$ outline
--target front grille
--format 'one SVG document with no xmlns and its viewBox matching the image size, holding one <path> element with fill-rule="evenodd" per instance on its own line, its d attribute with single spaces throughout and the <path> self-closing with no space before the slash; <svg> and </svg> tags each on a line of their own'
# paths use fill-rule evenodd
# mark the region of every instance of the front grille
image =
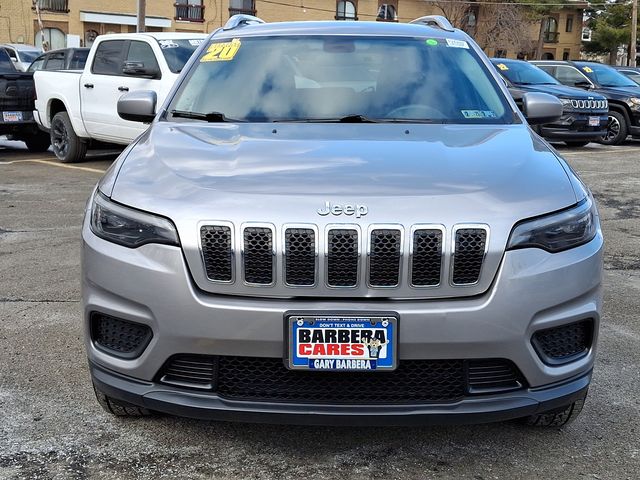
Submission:
<svg viewBox="0 0 640 480">
<path fill-rule="evenodd" d="M 152 330 L 146 325 L 141 324 L 117 318 L 107 315 L 93 312 L 90 317 L 90 333 L 95 346 L 99 349 L 104 351 L 112 355 L 124 358 L 134 358 L 140 355 L 149 343 L 152 337 Z"/>
<path fill-rule="evenodd" d="M 402 238 L 400 230 L 390 229 L 378 229 L 372 231 L 370 238 L 369 283 L 373 287 L 388 287 L 397 286 L 400 280 L 400 263 L 402 255 Z"/>
<path fill-rule="evenodd" d="M 477 285 L 481 279 L 489 238 L 489 226 L 478 224 L 455 225 L 449 235 L 444 225 L 418 224 L 406 229 L 400 226 L 377 224 L 366 226 L 367 233 L 362 235 L 359 226 L 334 224 L 323 230 L 314 224 L 285 224 L 281 230 L 270 224 L 245 223 L 239 229 L 227 221 L 219 224 L 202 225 L 199 232 L 202 258 L 206 278 L 211 282 L 228 285 L 229 289 L 223 293 L 235 294 L 244 293 L 232 288 L 239 277 L 246 287 L 276 287 L 279 294 L 289 287 L 298 289 L 297 294 L 313 294 L 312 289 L 320 287 L 325 295 L 330 295 L 338 289 L 357 288 L 359 295 L 367 290 L 398 289 L 408 286 L 419 288 L 445 288 Z"/>
<path fill-rule="evenodd" d="M 572 99 L 571 104 L 574 109 L 587 109 L 592 110 L 596 109 L 599 110 L 603 110 L 608 109 L 608 104 L 607 100 L 596 100 L 590 99 L 584 100 Z"/>
<path fill-rule="evenodd" d="M 285 232 L 285 281 L 288 285 L 301 286 L 311 286 L 315 284 L 316 272 L 316 239 L 315 230 L 306 228 L 287 228 Z"/>
<path fill-rule="evenodd" d="M 274 282 L 273 273 L 274 268 L 273 241 L 273 233 L 271 229 L 266 227 L 249 227 L 244 229 L 244 278 L 247 283 L 259 285 L 269 285 Z"/>
<path fill-rule="evenodd" d="M 328 285 L 332 287 L 352 287 L 357 285 L 358 278 L 359 252 L 358 246 L 359 244 L 358 231 L 350 229 L 333 229 L 328 231 L 328 239 L 327 280 Z"/>
<path fill-rule="evenodd" d="M 210 280 L 226 282 L 232 281 L 233 277 L 233 263 L 232 240 L 232 235 L 230 227 L 226 226 L 217 225 L 215 226 L 201 226 L 201 242 L 204 262 L 207 276 Z"/>
<path fill-rule="evenodd" d="M 519 371 L 512 363 L 506 360 L 402 360 L 396 370 L 391 372 L 327 372 L 288 370 L 280 358 L 178 355 L 171 358 L 157 376 L 161 382 L 188 388 L 205 388 L 227 399 L 235 400 L 275 402 L 292 402 L 326 404 L 383 404 L 406 403 L 437 403 L 458 401 L 469 395 L 507 391 L 526 386 Z"/>
<path fill-rule="evenodd" d="M 576 360 L 582 356 L 586 355 L 592 343 L 593 335 L 593 323 L 590 319 L 565 325 L 537 331 L 533 336 L 532 342 L 537 352 L 546 363 L 553 364 L 561 364 Z"/>
<path fill-rule="evenodd" d="M 452 283 L 456 285 L 464 285 L 475 284 L 479 279 L 485 253 L 487 230 L 478 228 L 462 228 L 455 231 L 455 246 L 452 279 Z"/>
</svg>

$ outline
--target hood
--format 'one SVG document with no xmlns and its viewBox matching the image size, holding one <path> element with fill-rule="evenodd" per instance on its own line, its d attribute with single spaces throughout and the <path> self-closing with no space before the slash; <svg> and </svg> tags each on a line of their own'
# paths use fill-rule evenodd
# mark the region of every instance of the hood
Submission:
<svg viewBox="0 0 640 480">
<path fill-rule="evenodd" d="M 597 92 L 603 95 L 614 98 L 621 99 L 632 97 L 640 98 L 640 86 L 636 87 L 632 86 L 626 87 L 609 87 L 601 86 L 597 88 Z"/>
<path fill-rule="evenodd" d="M 561 85 L 515 85 L 515 87 L 524 92 L 537 92 L 550 94 L 562 98 L 567 98 L 583 100 L 591 99 L 598 100 L 605 99 L 602 95 L 594 92 L 590 92 L 577 88 Z"/>
</svg>

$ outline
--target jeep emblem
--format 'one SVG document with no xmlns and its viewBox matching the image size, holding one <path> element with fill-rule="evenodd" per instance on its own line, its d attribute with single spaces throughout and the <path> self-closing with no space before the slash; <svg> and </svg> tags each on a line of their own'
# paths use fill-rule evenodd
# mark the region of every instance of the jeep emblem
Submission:
<svg viewBox="0 0 640 480">
<path fill-rule="evenodd" d="M 355 204 L 347 204 L 343 205 L 335 204 L 332 205 L 329 201 L 326 201 L 324 207 L 317 210 L 317 213 L 322 216 L 326 216 L 330 214 L 337 216 L 343 214 L 350 216 L 354 214 L 357 219 L 368 214 L 368 207 L 365 205 Z"/>
</svg>

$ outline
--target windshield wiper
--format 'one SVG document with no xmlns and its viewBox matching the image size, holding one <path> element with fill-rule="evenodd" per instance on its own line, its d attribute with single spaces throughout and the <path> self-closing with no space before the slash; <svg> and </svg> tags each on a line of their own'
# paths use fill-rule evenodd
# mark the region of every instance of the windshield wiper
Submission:
<svg viewBox="0 0 640 480">
<path fill-rule="evenodd" d="M 181 118 L 185 118 L 206 121 L 211 123 L 224 122 L 245 122 L 242 120 L 238 120 L 226 117 L 223 113 L 219 112 L 214 112 L 204 113 L 187 111 L 177 110 L 173 110 L 169 113 L 171 113 L 172 117 Z"/>
<path fill-rule="evenodd" d="M 380 120 L 371 119 L 363 115 L 357 114 L 354 114 L 341 117 L 319 118 L 310 118 L 288 119 L 276 119 L 272 122 L 283 123 L 376 123 Z"/>
</svg>

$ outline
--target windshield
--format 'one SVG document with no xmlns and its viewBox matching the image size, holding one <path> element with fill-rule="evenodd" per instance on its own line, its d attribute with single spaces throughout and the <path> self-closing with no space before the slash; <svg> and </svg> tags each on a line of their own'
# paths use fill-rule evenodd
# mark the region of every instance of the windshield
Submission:
<svg viewBox="0 0 640 480">
<path fill-rule="evenodd" d="M 638 85 L 627 77 L 609 66 L 597 64 L 583 64 L 579 67 L 589 78 L 599 85 L 607 87 L 637 87 Z"/>
<path fill-rule="evenodd" d="M 20 61 L 24 63 L 29 64 L 35 60 L 42 52 L 37 50 L 18 50 L 17 53 L 20 59 Z"/>
<path fill-rule="evenodd" d="M 494 64 L 500 73 L 512 83 L 516 85 L 559 85 L 560 83 L 550 75 L 541 69 L 533 65 L 526 62 L 509 62 L 493 61 Z"/>
<path fill-rule="evenodd" d="M 198 113 L 201 120 L 216 121 L 232 120 L 257 122 L 280 121 L 361 121 L 414 121 L 440 123 L 513 123 L 514 116 L 502 94 L 475 53 L 465 41 L 438 38 L 319 36 L 287 36 L 214 39 L 181 86 L 169 109 L 175 112 L 172 118 L 195 118 Z"/>
<path fill-rule="evenodd" d="M 170 70 L 174 73 L 179 73 L 191 56 L 195 50 L 205 40 L 198 38 L 196 39 L 159 39 L 158 42 L 161 48 L 166 61 Z"/>
<path fill-rule="evenodd" d="M 0 48 L 0 73 L 15 73 L 16 70 L 8 54 L 4 49 Z"/>
</svg>

